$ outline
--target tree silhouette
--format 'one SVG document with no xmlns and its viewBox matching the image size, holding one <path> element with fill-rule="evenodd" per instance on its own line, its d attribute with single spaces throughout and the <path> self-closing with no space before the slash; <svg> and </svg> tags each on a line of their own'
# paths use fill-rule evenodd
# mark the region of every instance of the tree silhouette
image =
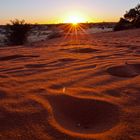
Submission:
<svg viewBox="0 0 140 140">
<path fill-rule="evenodd" d="M 134 28 L 139 28 L 140 26 L 140 5 L 139 3 L 136 7 L 131 9 L 125 13 L 124 17 L 120 19 L 120 20 L 116 25 L 114 29 L 116 31 L 125 29 Z"/>
</svg>

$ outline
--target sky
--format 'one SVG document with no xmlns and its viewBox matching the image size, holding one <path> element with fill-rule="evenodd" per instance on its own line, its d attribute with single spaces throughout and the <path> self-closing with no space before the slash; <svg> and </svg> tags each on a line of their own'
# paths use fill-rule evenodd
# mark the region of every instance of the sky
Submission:
<svg viewBox="0 0 140 140">
<path fill-rule="evenodd" d="M 10 20 L 19 19 L 23 19 L 31 23 L 40 23 L 44 24 L 49 23 L 59 23 L 68 22 L 74 20 L 86 22 L 114 22 L 118 21 L 121 16 L 123 16 L 124 13 L 131 8 L 135 7 L 139 2 L 140 4 L 140 0 L 0 0 L 0 24 L 5 24 L 9 22 Z"/>
</svg>

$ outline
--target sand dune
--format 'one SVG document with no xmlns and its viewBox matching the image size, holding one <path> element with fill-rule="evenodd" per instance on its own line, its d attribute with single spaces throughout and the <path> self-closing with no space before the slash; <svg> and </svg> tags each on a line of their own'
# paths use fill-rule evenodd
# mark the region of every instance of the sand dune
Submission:
<svg viewBox="0 0 140 140">
<path fill-rule="evenodd" d="M 67 38 L 61 38 L 53 39 L 24 46 L 4 47 L 0 49 L 0 140 L 90 140 L 140 140 L 140 56 L 140 30 L 128 30 L 128 31 L 101 33 L 97 33 L 92 35 L 79 35 L 76 41 L 72 35 Z"/>
</svg>

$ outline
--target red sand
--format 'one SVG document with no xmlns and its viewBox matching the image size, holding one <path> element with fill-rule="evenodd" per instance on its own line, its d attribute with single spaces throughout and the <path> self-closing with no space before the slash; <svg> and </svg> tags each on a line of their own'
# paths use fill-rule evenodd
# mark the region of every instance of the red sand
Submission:
<svg viewBox="0 0 140 140">
<path fill-rule="evenodd" d="M 94 140 L 140 140 L 140 30 L 130 30 L 119 32 L 101 33 L 90 35 L 77 36 L 79 37 L 76 41 L 71 35 L 67 39 L 61 38 L 54 39 L 26 46 L 20 46 L 0 48 L 0 140 L 85 140 L 89 139 Z"/>
</svg>

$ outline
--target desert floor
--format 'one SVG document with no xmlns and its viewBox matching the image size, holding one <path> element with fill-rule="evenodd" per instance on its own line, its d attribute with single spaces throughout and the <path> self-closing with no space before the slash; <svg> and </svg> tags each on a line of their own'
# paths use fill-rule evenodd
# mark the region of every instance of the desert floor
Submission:
<svg viewBox="0 0 140 140">
<path fill-rule="evenodd" d="M 140 30 L 129 30 L 127 31 L 100 33 L 89 35 L 70 36 L 53 39 L 47 41 L 30 44 L 24 46 L 4 47 L 0 48 L 0 140 L 89 140 L 140 140 Z"/>
</svg>

